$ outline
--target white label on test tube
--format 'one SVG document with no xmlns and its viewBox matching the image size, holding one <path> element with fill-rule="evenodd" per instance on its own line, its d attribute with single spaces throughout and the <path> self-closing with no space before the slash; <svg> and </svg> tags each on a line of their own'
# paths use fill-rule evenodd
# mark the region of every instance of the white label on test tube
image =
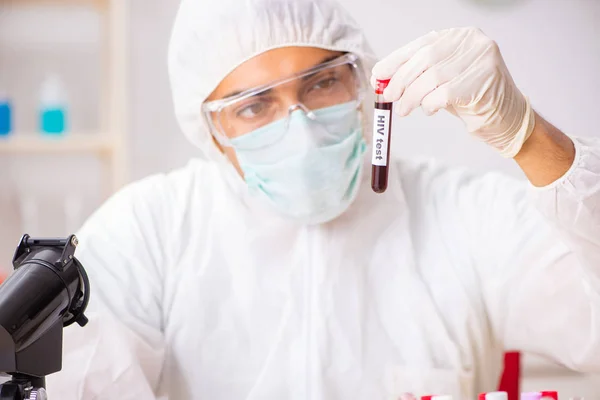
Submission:
<svg viewBox="0 0 600 400">
<path fill-rule="evenodd" d="M 431 400 L 453 400 L 453 397 L 450 395 L 439 395 L 435 396 L 432 396 Z"/>
<path fill-rule="evenodd" d="M 374 109 L 373 141 L 372 145 L 373 149 L 372 156 L 372 165 L 381 166 L 387 166 L 387 159 L 389 139 L 390 114 L 391 114 L 390 110 Z"/>
</svg>

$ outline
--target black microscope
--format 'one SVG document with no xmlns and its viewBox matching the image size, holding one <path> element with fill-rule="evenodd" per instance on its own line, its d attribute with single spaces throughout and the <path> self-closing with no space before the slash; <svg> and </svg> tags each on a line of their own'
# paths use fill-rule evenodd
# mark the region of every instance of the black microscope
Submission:
<svg viewBox="0 0 600 400">
<path fill-rule="evenodd" d="M 76 322 L 82 327 L 88 322 L 84 314 L 89 300 L 90 286 L 86 272 L 74 255 L 78 240 L 74 234 L 64 239 L 36 239 L 24 234 L 17 248 L 13 260 L 14 271 L 0 286 L 0 374 L 11 376 L 10 380 L 0 385 L 0 400 L 46 400 L 45 376 L 62 370 L 63 328 Z"/>
</svg>

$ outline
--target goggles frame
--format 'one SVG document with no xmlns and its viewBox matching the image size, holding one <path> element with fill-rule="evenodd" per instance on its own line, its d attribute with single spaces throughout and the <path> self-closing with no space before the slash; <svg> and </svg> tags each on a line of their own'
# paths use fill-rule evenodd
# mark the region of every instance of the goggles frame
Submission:
<svg viewBox="0 0 600 400">
<path fill-rule="evenodd" d="M 232 147 L 229 137 L 217 127 L 212 118 L 212 113 L 219 113 L 225 108 L 235 103 L 246 99 L 273 88 L 310 75 L 325 69 L 348 64 L 354 68 L 354 73 L 357 80 L 357 97 L 355 100 L 358 109 L 365 98 L 366 79 L 358 56 L 352 53 L 346 53 L 332 60 L 298 72 L 270 83 L 246 90 L 232 96 L 203 103 L 201 109 L 212 136 L 222 145 L 228 147 Z M 297 104 L 289 107 L 289 109 L 303 109 L 306 113 L 307 108 L 302 104 Z M 313 119 L 313 113 L 309 111 L 307 115 Z"/>
</svg>

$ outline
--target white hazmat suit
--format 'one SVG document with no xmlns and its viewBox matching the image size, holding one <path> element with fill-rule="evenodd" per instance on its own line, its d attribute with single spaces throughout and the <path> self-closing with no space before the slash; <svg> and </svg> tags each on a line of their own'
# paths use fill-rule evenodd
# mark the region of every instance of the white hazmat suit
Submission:
<svg viewBox="0 0 600 400">
<path fill-rule="evenodd" d="M 301 226 L 280 217 L 249 195 L 244 182 L 214 144 L 202 121 L 200 105 L 225 76 L 244 61 L 267 50 L 287 45 L 311 46 L 356 53 L 369 71 L 375 60 L 359 28 L 337 4 L 326 1 L 292 0 L 183 0 L 175 25 L 169 59 L 176 114 L 186 135 L 202 151 L 202 157 L 173 172 L 149 177 L 124 188 L 100 208 L 78 233 L 81 242 L 76 254 L 91 276 L 90 326 L 66 329 L 64 370 L 48 378 L 49 396 L 62 399 L 229 399 L 360 400 L 397 399 L 402 392 L 452 394 L 457 399 L 474 399 L 477 392 L 496 388 L 504 349 L 517 349 L 541 354 L 577 370 L 600 372 L 600 142 L 575 138 L 576 160 L 564 177 L 542 189 L 494 173 L 477 176 L 460 169 L 450 169 L 430 161 L 395 161 L 386 193 L 372 193 L 366 171 L 357 198 L 342 216 L 323 225 Z"/>
</svg>

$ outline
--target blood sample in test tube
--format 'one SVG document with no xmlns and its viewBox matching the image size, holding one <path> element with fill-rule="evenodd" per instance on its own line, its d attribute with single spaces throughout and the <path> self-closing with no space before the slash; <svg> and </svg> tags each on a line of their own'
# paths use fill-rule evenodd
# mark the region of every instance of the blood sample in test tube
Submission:
<svg viewBox="0 0 600 400">
<path fill-rule="evenodd" d="M 372 156 L 372 190 L 377 193 L 383 193 L 387 189 L 389 170 L 390 142 L 390 136 L 392 125 L 392 102 L 386 102 L 383 96 L 383 92 L 390 80 L 377 80 L 376 91 L 376 98 L 374 107 L 373 136 L 373 140 L 372 145 L 373 149 Z"/>
</svg>

